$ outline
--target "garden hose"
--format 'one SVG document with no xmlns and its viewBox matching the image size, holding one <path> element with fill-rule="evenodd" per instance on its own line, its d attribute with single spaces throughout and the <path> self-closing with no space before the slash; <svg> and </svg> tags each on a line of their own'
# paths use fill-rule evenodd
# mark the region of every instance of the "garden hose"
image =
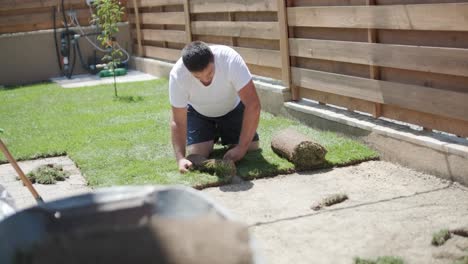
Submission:
<svg viewBox="0 0 468 264">
<path fill-rule="evenodd" d="M 57 62 L 61 73 L 63 71 L 62 69 L 62 65 L 60 59 L 60 54 L 57 41 L 57 35 L 56 18 L 56 8 L 54 5 L 52 9 L 53 14 L 53 18 L 54 40 L 56 54 L 57 60 Z"/>
<path fill-rule="evenodd" d="M 71 76 L 70 72 L 72 73 L 74 65 L 70 66 L 72 67 L 71 71 L 69 69 L 69 60 L 68 56 L 70 52 L 70 47 L 71 43 L 69 34 L 69 30 L 65 12 L 64 1 L 65 0 L 61 0 L 61 8 L 62 16 L 65 28 L 65 35 L 62 34 L 62 42 L 61 40 L 62 45 L 62 49 L 63 63 L 63 73 L 66 77 L 70 79 L 72 77 Z M 64 35 L 66 38 L 66 40 L 64 39 L 63 38 Z"/>
<path fill-rule="evenodd" d="M 89 38 L 88 35 L 95 35 L 101 33 L 97 31 L 92 33 L 85 33 L 80 24 L 75 12 L 70 11 L 71 26 L 75 23 L 81 34 L 77 34 L 74 30 L 70 30 L 65 9 L 65 0 L 61 0 L 61 12 L 65 29 L 61 32 L 60 49 L 58 45 L 57 35 L 56 14 L 57 10 L 55 6 L 52 8 L 53 14 L 54 40 L 58 65 L 62 75 L 70 79 L 73 74 L 76 62 L 76 56 L 78 56 L 82 68 L 92 74 L 96 74 L 98 70 L 97 65 L 86 63 L 83 57 L 80 46 L 78 41 L 80 37 L 85 37 L 92 46 L 97 50 L 105 52 L 110 52 L 106 49 L 102 49 Z M 118 69 L 114 72 L 107 70 L 103 71 L 99 76 L 103 77 L 126 74 L 126 70 L 124 71 Z M 130 57 L 129 53 L 116 42 L 118 49 L 122 51 L 126 57 L 122 63 L 125 64 L 129 61 Z M 94 53 L 94 60 L 96 64 L 96 53 Z M 91 0 L 87 5 L 91 5 Z M 99 30 L 98 25 L 96 30 Z"/>
<path fill-rule="evenodd" d="M 99 72 L 99 76 L 102 77 L 107 77 L 118 76 L 125 75 L 127 72 L 128 71 L 124 68 L 117 68 L 114 70 L 106 69 Z"/>
</svg>

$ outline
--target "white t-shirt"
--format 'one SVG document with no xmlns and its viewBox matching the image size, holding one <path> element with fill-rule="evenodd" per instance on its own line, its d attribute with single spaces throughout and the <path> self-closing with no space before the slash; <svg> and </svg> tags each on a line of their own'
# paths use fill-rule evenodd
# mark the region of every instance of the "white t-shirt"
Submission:
<svg viewBox="0 0 468 264">
<path fill-rule="evenodd" d="M 217 117 L 222 116 L 233 110 L 237 106 L 240 101 L 238 93 L 252 78 L 252 77 L 245 63 L 241 57 L 236 51 L 229 47 L 220 45 L 209 46 L 214 55 L 215 73 L 212 81 L 210 85 L 206 86 L 202 83 L 190 73 L 183 63 L 182 58 L 177 61 L 170 73 L 169 88 L 169 95 L 171 105 L 177 108 L 184 108 L 189 104 L 198 112 L 203 115 L 210 117 Z"/>
</svg>

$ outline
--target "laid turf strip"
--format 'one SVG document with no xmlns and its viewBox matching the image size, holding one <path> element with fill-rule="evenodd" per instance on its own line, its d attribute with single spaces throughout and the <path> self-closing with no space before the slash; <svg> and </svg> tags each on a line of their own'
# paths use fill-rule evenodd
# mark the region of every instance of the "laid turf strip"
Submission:
<svg viewBox="0 0 468 264">
<path fill-rule="evenodd" d="M 60 88 L 57 84 L 49 83 L 10 88 L 0 88 L 0 125 L 5 130 L 1 137 L 17 160 L 23 160 L 67 154 L 78 166 L 91 186 L 127 185 L 132 184 L 183 184 L 198 187 L 222 184 L 223 180 L 213 175 L 196 171 L 184 174 L 178 172 L 171 145 L 169 125 L 171 110 L 168 100 L 168 79 L 161 79 L 152 81 L 118 84 L 120 98 L 113 98 L 113 85 L 103 85 L 91 87 L 68 89 Z M 279 157 L 271 149 L 270 144 L 273 133 L 285 128 L 292 128 L 318 142 L 328 150 L 325 167 L 346 165 L 377 158 L 377 153 L 359 142 L 333 133 L 314 130 L 294 121 L 262 112 L 259 130 L 261 150 L 248 153 L 244 159 L 237 164 L 237 174 L 246 179 L 251 179 L 293 172 L 294 168 L 293 164 Z M 213 157 L 221 157 L 226 149 L 217 145 Z M 0 155 L 0 163 L 5 163 L 6 159 Z"/>
</svg>

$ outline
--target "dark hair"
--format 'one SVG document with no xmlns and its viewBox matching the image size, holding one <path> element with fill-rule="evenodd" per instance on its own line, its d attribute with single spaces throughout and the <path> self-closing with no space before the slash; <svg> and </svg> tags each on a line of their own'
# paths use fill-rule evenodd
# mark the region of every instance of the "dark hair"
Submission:
<svg viewBox="0 0 468 264">
<path fill-rule="evenodd" d="M 187 69 L 191 72 L 198 72 L 204 70 L 208 65 L 210 63 L 214 61 L 214 56 L 208 45 L 201 41 L 195 41 L 186 45 L 182 51 L 182 58 L 183 62 Z"/>
</svg>

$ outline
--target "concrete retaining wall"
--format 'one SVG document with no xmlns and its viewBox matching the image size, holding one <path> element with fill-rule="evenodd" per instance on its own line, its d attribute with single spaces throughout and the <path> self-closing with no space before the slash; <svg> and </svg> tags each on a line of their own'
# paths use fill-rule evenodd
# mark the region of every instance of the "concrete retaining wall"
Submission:
<svg viewBox="0 0 468 264">
<path fill-rule="evenodd" d="M 289 102 L 291 98 L 288 88 L 259 81 L 254 81 L 261 101 L 263 110 L 276 115 L 281 115 L 301 121 L 309 126 L 323 130 L 329 130 L 359 139 L 377 150 L 381 155 L 381 159 L 393 162 L 449 180 L 456 181 L 468 186 L 468 140 L 445 136 L 429 132 L 418 132 L 402 126 L 350 112 L 308 102 Z M 130 65 L 139 70 L 161 77 L 167 77 L 173 64 L 151 59 L 133 57 Z"/>
<path fill-rule="evenodd" d="M 54 41 L 53 30 L 43 30 L 30 32 L 0 35 L 0 71 L 0 85 L 18 85 L 31 83 L 45 81 L 53 77 L 57 77 L 61 75 L 58 64 L 57 59 Z M 131 43 L 128 23 L 122 23 L 118 26 L 120 31 L 117 35 L 117 39 L 120 45 L 128 51 L 131 51 Z M 83 37 L 79 41 L 80 47 L 85 61 L 87 64 L 87 58 L 93 54 L 93 48 Z M 82 67 L 77 57 L 74 74 L 86 73 Z M 57 37 L 60 43 L 60 34 L 61 30 L 58 30 Z M 84 28 L 85 32 L 89 32 L 89 28 Z M 75 28 L 69 28 L 77 32 L 79 31 Z"/>
<path fill-rule="evenodd" d="M 396 163 L 449 180 L 456 181 L 468 186 L 468 140 L 434 133 L 433 132 L 415 131 L 405 126 L 371 118 L 359 114 L 337 109 L 308 102 L 286 102 L 284 107 L 281 111 L 282 115 L 301 121 L 312 127 L 324 130 L 328 130 L 344 134 L 358 139 L 377 150 L 380 154 L 382 159 Z"/>
</svg>

